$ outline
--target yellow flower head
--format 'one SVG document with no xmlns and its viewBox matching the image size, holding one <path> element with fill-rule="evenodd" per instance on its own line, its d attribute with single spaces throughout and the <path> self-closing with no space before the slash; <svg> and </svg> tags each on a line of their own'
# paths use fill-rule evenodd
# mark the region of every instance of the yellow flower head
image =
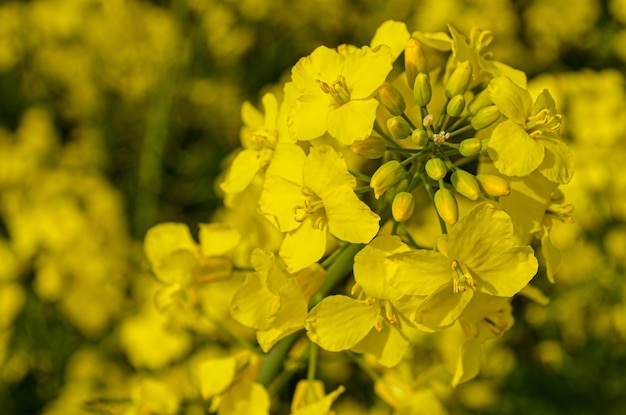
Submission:
<svg viewBox="0 0 626 415">
<path fill-rule="evenodd" d="M 513 239 L 513 227 L 510 217 L 504 212 L 487 203 L 483 203 L 474 208 L 457 222 L 448 235 L 444 235 L 439 241 L 438 246 L 439 251 L 416 250 L 391 256 L 388 260 L 394 274 L 390 281 L 397 288 L 406 294 L 428 296 L 418 308 L 416 314 L 416 321 L 425 328 L 435 330 L 447 327 L 453 324 L 472 298 L 475 291 L 495 296 L 511 297 L 522 289 L 536 273 L 538 264 L 530 246 L 517 246 Z"/>
<path fill-rule="evenodd" d="M 392 67 L 393 56 L 390 48 L 385 45 L 381 45 L 374 50 L 368 47 L 358 48 L 343 48 L 342 53 L 320 45 L 311 55 L 301 59 L 292 70 L 292 80 L 299 93 L 288 119 L 289 132 L 296 140 L 309 140 L 317 138 L 327 132 L 343 144 L 350 145 L 355 141 L 367 138 L 371 133 L 378 103 L 373 95 L 384 82 Z"/>
</svg>

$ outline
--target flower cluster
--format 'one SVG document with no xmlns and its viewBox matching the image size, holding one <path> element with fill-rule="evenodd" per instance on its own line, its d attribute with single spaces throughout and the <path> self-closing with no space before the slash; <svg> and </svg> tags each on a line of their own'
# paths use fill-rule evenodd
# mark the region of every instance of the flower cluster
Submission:
<svg viewBox="0 0 626 415">
<path fill-rule="evenodd" d="M 560 198 L 559 186 L 569 183 L 573 172 L 572 155 L 559 134 L 562 119 L 547 89 L 532 99 L 524 73 L 492 59 L 487 49 L 493 38 L 490 32 L 474 28 L 466 38 L 451 26 L 448 33 L 409 32 L 405 24 L 390 20 L 381 25 L 368 46 L 342 45 L 336 48 L 321 46 L 297 62 L 279 92 L 263 95 L 264 113 L 245 103 L 243 110 L 242 146 L 235 154 L 220 183 L 226 205 L 214 223 L 201 225 L 198 245 L 184 224 L 168 223 L 155 226 L 146 235 L 145 250 L 155 275 L 163 284 L 156 294 L 158 308 L 192 329 L 223 331 L 245 349 L 196 358 L 196 380 L 201 394 L 219 414 L 269 413 L 270 392 L 306 368 L 307 376 L 298 383 L 291 408 L 293 414 L 329 413 L 332 403 L 346 390 L 343 385 L 327 395 L 320 372 L 325 362 L 340 356 L 362 368 L 375 382 L 377 395 L 399 413 L 442 412 L 439 384 L 455 386 L 477 376 L 483 342 L 502 335 L 513 324 L 510 301 L 518 292 L 540 300 L 542 296 L 529 284 L 539 269 L 533 246 L 539 246 L 550 280 L 558 270 L 559 254 L 550 242 L 552 220 L 570 221 L 568 205 Z M 460 332 L 456 359 L 451 370 L 412 380 L 394 376 L 395 368 L 415 362 L 414 352 L 426 339 L 452 330 Z M 259 346 L 250 344 L 236 322 L 253 329 Z M 227 283 L 230 288 L 219 295 L 210 287 Z M 201 329 L 196 320 L 204 317 L 211 328 Z M 448 57 L 443 66 L 432 66 L 444 55 Z"/>
</svg>

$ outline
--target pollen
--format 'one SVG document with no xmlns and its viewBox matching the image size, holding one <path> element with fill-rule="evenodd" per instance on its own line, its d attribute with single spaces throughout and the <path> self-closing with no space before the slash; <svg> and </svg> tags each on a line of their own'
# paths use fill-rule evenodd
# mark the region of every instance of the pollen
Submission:
<svg viewBox="0 0 626 415">
<path fill-rule="evenodd" d="M 452 268 L 455 273 L 453 280 L 453 290 L 454 294 L 465 291 L 468 287 L 474 291 L 476 290 L 476 280 L 472 276 L 469 270 L 465 265 L 453 260 L 452 263 Z"/>
<path fill-rule="evenodd" d="M 327 83 L 318 79 L 316 81 L 324 93 L 331 95 L 335 100 L 339 107 L 340 106 L 346 103 L 350 100 L 350 93 L 345 82 L 345 78 L 339 74 L 336 80 L 330 84 Z"/>
</svg>

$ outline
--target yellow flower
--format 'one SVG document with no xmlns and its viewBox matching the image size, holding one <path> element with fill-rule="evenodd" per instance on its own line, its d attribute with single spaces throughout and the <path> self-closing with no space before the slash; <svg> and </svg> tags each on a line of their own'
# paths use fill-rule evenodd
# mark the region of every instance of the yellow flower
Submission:
<svg viewBox="0 0 626 415">
<path fill-rule="evenodd" d="M 257 174 L 266 170 L 272 159 L 277 144 L 283 142 L 292 142 L 288 134 L 286 124 L 286 113 L 291 106 L 296 92 L 291 82 L 284 85 L 284 95 L 280 108 L 276 96 L 271 93 L 265 94 L 262 99 L 265 114 L 261 113 L 248 102 L 244 103 L 242 107 L 242 119 L 244 123 L 241 133 L 241 140 L 243 148 L 235 157 L 220 188 L 227 194 L 234 194 L 243 191 L 252 181 Z"/>
<path fill-rule="evenodd" d="M 278 252 L 286 264 L 289 272 L 295 272 L 308 266 L 322 257 L 325 251 L 328 232 L 341 240 L 356 243 L 368 243 L 378 231 L 380 218 L 364 203 L 358 198 L 354 191 L 356 180 L 348 171 L 344 160 L 333 148 L 327 145 L 312 147 L 307 158 L 299 146 L 284 144 L 285 153 L 280 166 L 275 159 L 272 167 L 277 174 L 267 177 L 259 202 L 260 211 L 268 217 L 281 231 L 287 233 Z"/>
<path fill-rule="evenodd" d="M 251 262 L 256 272 L 248 274 L 244 283 L 234 295 L 231 305 L 231 315 L 243 325 L 257 329 L 257 339 L 262 349 L 266 352 L 277 342 L 288 335 L 304 327 L 304 321 L 307 315 L 309 299 L 325 280 L 325 271 L 319 264 L 315 263 L 294 275 L 290 275 L 279 269 L 272 254 L 257 248 L 252 255 Z"/>
<path fill-rule="evenodd" d="M 507 176 L 526 176 L 537 170 L 550 181 L 557 183 L 569 183 L 573 173 L 573 162 L 571 151 L 558 135 L 562 116 L 556 112 L 555 101 L 546 89 L 539 95 L 533 104 L 530 93 L 506 77 L 497 77 L 490 82 L 488 88 L 492 101 L 507 119 L 495 127 L 487 147 L 489 155 L 498 171 Z"/>
<path fill-rule="evenodd" d="M 481 203 L 461 218 L 448 234 L 442 236 L 438 243 L 438 251 L 418 250 L 393 255 L 387 260 L 395 266 L 390 282 L 404 294 L 429 296 L 418 306 L 415 321 L 426 329 L 436 330 L 452 326 L 476 292 L 503 297 L 511 297 L 522 289 L 536 273 L 538 265 L 531 246 L 517 246 L 513 239 L 513 227 L 510 217 L 504 212 L 487 203 Z"/>
<path fill-rule="evenodd" d="M 358 299 L 342 295 L 328 296 L 309 312 L 305 325 L 309 338 L 321 347 L 330 351 L 350 350 L 361 353 L 372 353 L 380 364 L 389 367 L 397 365 L 404 355 L 409 343 L 405 325 L 409 323 L 413 312 L 421 300 L 418 296 L 407 295 L 392 285 L 385 264 L 388 257 L 409 251 L 408 247 L 395 236 L 379 236 L 355 256 L 354 275 L 357 286 L 362 292 Z"/>
<path fill-rule="evenodd" d="M 393 56 L 390 48 L 385 45 L 381 45 L 374 50 L 369 47 L 346 49 L 344 54 L 320 45 L 311 55 L 301 59 L 292 70 L 292 80 L 299 93 L 288 119 L 288 125 L 291 136 L 298 140 L 309 140 L 317 138 L 327 132 L 343 144 L 350 145 L 355 141 L 367 138 L 372 130 L 378 102 L 372 95 L 382 85 L 392 67 Z"/>
</svg>

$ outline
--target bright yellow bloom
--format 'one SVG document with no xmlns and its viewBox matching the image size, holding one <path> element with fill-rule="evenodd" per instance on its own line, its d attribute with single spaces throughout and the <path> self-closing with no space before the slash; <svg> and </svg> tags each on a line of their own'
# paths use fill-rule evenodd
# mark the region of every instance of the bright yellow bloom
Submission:
<svg viewBox="0 0 626 415">
<path fill-rule="evenodd" d="M 167 222 L 156 225 L 149 229 L 144 240 L 144 251 L 156 278 L 166 285 L 156 295 L 157 308 L 164 309 L 173 302 L 182 298 L 180 294 L 189 294 L 195 296 L 196 290 L 200 285 L 230 277 L 232 270 L 232 261 L 224 255 L 236 246 L 239 241 L 239 233 L 228 226 L 215 223 L 200 225 L 200 245 L 194 241 L 187 225 L 180 223 Z"/>
<path fill-rule="evenodd" d="M 261 113 L 248 102 L 243 103 L 241 114 L 244 125 L 241 132 L 241 140 L 243 148 L 234 159 L 224 181 L 220 185 L 223 191 L 228 194 L 234 194 L 243 191 L 252 181 L 257 173 L 265 171 L 271 161 L 277 144 L 283 142 L 293 142 L 287 131 L 286 122 L 286 115 L 293 102 L 296 91 L 291 82 L 284 85 L 284 95 L 280 108 L 276 96 L 271 93 L 265 94 L 262 99 L 265 114 Z"/>
<path fill-rule="evenodd" d="M 395 236 L 379 236 L 355 256 L 354 269 L 354 276 L 357 284 L 356 288 L 362 291 L 357 300 L 343 295 L 328 296 L 311 310 L 305 324 L 309 338 L 323 348 L 330 351 L 352 350 L 356 352 L 374 354 L 380 364 L 389 367 L 397 365 L 404 355 L 409 343 L 406 333 L 406 324 L 410 324 L 413 312 L 422 299 L 418 297 L 406 294 L 392 285 L 385 264 L 387 258 L 393 255 L 409 252 L 409 248 Z"/>
<path fill-rule="evenodd" d="M 292 415 L 323 415 L 334 414 L 330 410 L 333 403 L 345 389 L 342 385 L 335 390 L 326 395 L 323 382 L 318 380 L 306 380 L 304 379 L 298 382 L 291 405 Z"/>
<path fill-rule="evenodd" d="M 333 148 L 327 145 L 312 147 L 308 158 L 299 146 L 284 144 L 285 156 L 281 156 L 281 161 L 274 160 L 272 167 L 277 174 L 270 176 L 269 171 L 259 203 L 260 211 L 268 217 L 280 230 L 286 234 L 279 251 L 290 272 L 295 272 L 308 266 L 322 257 L 325 251 L 328 232 L 339 239 L 354 243 L 367 243 L 378 233 L 380 217 L 358 198 L 354 191 L 356 180 L 348 171 L 344 160 Z"/>
<path fill-rule="evenodd" d="M 288 125 L 291 136 L 298 140 L 309 140 L 317 138 L 327 132 L 343 144 L 350 145 L 355 141 L 367 138 L 372 130 L 378 104 L 373 95 L 385 80 L 392 67 L 393 56 L 390 48 L 385 45 L 381 45 L 375 50 L 365 47 L 358 49 L 345 48 L 342 52 L 322 46 L 318 47 L 311 55 L 301 59 L 292 70 L 292 80 L 299 93 L 288 119 Z"/>
<path fill-rule="evenodd" d="M 560 127 L 561 115 L 556 112 L 555 102 L 549 92 L 545 90 L 539 95 L 533 104 L 530 93 L 506 77 L 499 77 L 492 80 L 488 87 L 491 98 L 500 111 L 507 119 L 495 127 L 487 147 L 489 155 L 498 171 L 507 176 L 526 176 L 537 170 L 550 181 L 557 183 L 568 183 L 571 179 L 573 172 L 573 160 L 570 150 L 557 133 Z"/>
<path fill-rule="evenodd" d="M 487 203 L 482 203 L 461 218 L 448 234 L 442 236 L 437 245 L 439 251 L 415 250 L 391 256 L 388 261 L 395 269 L 390 280 L 395 287 L 405 294 L 429 296 L 418 306 L 415 321 L 427 329 L 436 330 L 452 326 L 477 291 L 494 296 L 511 297 L 522 289 L 536 273 L 538 265 L 531 246 L 517 246 L 513 239 L 513 227 L 510 217 L 504 212 Z"/>
<path fill-rule="evenodd" d="M 325 271 L 319 264 L 315 263 L 294 275 L 290 275 L 279 269 L 272 254 L 257 248 L 252 255 L 251 262 L 256 272 L 248 274 L 244 283 L 234 296 L 231 305 L 231 315 L 243 325 L 257 329 L 257 339 L 262 349 L 266 352 L 277 342 L 288 335 L 304 327 L 304 323 L 308 310 L 308 301 L 325 280 Z"/>
</svg>

